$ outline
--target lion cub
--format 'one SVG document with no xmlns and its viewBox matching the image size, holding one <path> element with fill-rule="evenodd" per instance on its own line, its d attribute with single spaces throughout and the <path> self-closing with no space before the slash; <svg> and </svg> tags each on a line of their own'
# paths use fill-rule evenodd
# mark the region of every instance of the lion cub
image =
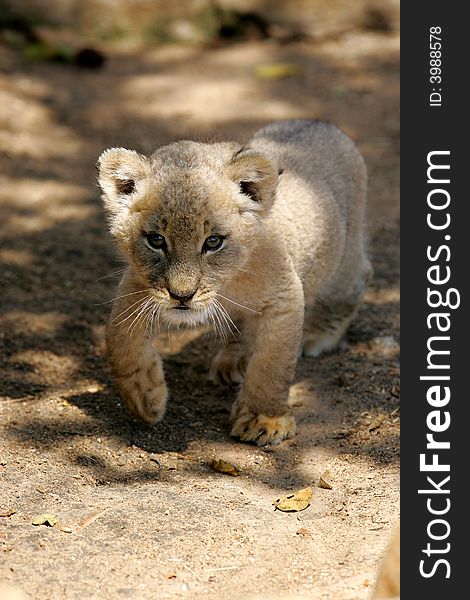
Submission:
<svg viewBox="0 0 470 600">
<path fill-rule="evenodd" d="M 244 147 L 232 142 L 208 144 L 183 141 L 160 148 L 150 158 L 120 147 L 106 150 L 99 159 L 99 179 L 111 231 L 128 262 L 107 328 L 107 344 L 110 363 L 122 395 L 131 410 L 146 422 L 155 423 L 164 416 L 167 393 L 162 362 L 152 342 L 159 330 L 209 326 L 228 342 L 212 360 L 212 381 L 242 384 L 232 410 L 232 436 L 261 445 L 276 444 L 294 435 L 295 422 L 288 409 L 288 393 L 300 349 L 308 357 L 336 347 L 361 303 L 371 269 L 364 248 L 364 218 L 366 199 L 366 172 L 364 162 L 352 141 L 331 124 L 312 121 L 288 121 L 271 124 L 259 131 Z"/>
</svg>

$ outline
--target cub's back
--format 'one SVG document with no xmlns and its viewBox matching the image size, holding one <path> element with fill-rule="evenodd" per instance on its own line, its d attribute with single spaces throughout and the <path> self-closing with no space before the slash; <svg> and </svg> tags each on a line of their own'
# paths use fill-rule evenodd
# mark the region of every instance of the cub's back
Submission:
<svg viewBox="0 0 470 600">
<path fill-rule="evenodd" d="M 367 181 L 365 163 L 352 140 L 333 125 L 318 121 L 293 120 L 270 124 L 256 133 L 249 145 L 268 155 L 283 173 L 280 177 L 276 200 L 273 206 L 269 220 L 270 228 L 285 240 L 285 247 L 293 262 L 307 292 L 310 288 L 318 290 L 329 282 L 334 288 L 332 277 L 348 281 L 355 278 L 358 268 L 364 261 L 364 225 Z"/>
<path fill-rule="evenodd" d="M 366 171 L 363 159 L 352 140 L 332 124 L 313 120 L 289 120 L 270 124 L 256 133 L 248 145 L 262 149 L 273 158 L 281 169 L 309 183 L 313 190 L 320 193 L 326 185 L 331 191 L 342 212 L 351 202 L 362 207 L 365 203 Z"/>
</svg>

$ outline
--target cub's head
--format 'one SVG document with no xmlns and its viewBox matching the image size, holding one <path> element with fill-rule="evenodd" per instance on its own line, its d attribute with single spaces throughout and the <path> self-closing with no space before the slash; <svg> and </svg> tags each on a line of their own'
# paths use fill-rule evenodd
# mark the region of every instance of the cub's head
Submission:
<svg viewBox="0 0 470 600">
<path fill-rule="evenodd" d="M 110 227 L 134 274 L 151 293 L 152 300 L 158 307 L 158 317 L 168 323 L 195 325 L 208 322 L 216 311 L 218 291 L 243 268 L 261 232 L 264 217 L 271 207 L 277 185 L 278 174 L 276 166 L 259 151 L 229 143 L 208 145 L 191 142 L 178 142 L 162 148 L 149 157 L 121 148 L 108 149 L 98 158 L 99 180 Z"/>
</svg>

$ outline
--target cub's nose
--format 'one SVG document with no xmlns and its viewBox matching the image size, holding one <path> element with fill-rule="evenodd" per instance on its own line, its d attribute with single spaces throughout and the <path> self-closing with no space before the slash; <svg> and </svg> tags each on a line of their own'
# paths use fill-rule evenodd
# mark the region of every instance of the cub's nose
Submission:
<svg viewBox="0 0 470 600">
<path fill-rule="evenodd" d="M 189 302 L 194 296 L 197 290 L 195 290 L 191 292 L 180 292 L 176 293 L 168 288 L 168 292 L 170 296 L 170 297 L 183 303 L 184 302 Z"/>
</svg>

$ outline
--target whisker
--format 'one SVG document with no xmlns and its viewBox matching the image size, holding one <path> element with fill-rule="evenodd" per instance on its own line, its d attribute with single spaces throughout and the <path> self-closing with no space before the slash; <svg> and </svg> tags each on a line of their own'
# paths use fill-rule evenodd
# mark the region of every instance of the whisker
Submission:
<svg viewBox="0 0 470 600">
<path fill-rule="evenodd" d="M 136 316 L 128 328 L 128 335 L 131 336 L 133 332 L 140 328 L 141 325 L 146 316 L 148 308 L 148 302 L 143 305 L 140 311 Z"/>
<path fill-rule="evenodd" d="M 261 314 L 261 312 L 257 310 L 251 308 L 243 304 L 241 304 L 227 297 L 226 297 L 219 293 L 216 293 L 217 296 L 241 308 L 243 308 L 249 311 L 257 314 Z"/>
<path fill-rule="evenodd" d="M 161 302 L 159 302 L 157 306 L 156 319 L 156 328 L 160 329 L 161 324 L 160 321 L 160 316 L 163 309 L 163 303 Z"/>
<path fill-rule="evenodd" d="M 114 318 L 112 321 L 113 322 L 115 321 L 133 307 L 137 304 L 142 302 L 147 298 L 140 298 L 140 299 L 133 303 L 115 317 Z"/>
<path fill-rule="evenodd" d="M 211 310 L 210 314 L 213 320 L 216 336 L 218 335 L 224 343 L 227 343 L 227 337 L 219 316 L 218 313 L 218 306 L 213 302 L 210 306 Z"/>
<path fill-rule="evenodd" d="M 148 335 L 152 336 L 152 327 L 153 323 L 152 316 L 155 310 L 155 306 L 151 307 L 150 307 L 148 311 L 144 322 L 145 326 L 145 335 L 150 334 Z"/>
<path fill-rule="evenodd" d="M 145 310 L 148 304 L 148 299 L 140 306 L 139 307 L 137 311 L 136 310 L 137 313 L 134 318 L 129 325 L 127 332 L 130 336 L 131 331 L 143 314 L 145 314 Z"/>
<path fill-rule="evenodd" d="M 134 319 L 128 329 L 128 334 L 131 335 L 132 331 L 137 329 L 136 328 L 138 324 L 139 328 L 146 316 L 147 312 L 153 304 L 153 299 L 149 297 L 142 307 L 138 315 Z"/>
<path fill-rule="evenodd" d="M 218 305 L 222 315 L 226 321 L 227 322 L 228 320 L 229 325 L 229 329 L 231 330 L 230 326 L 231 324 L 240 336 L 241 332 L 236 325 L 225 308 L 219 301 L 215 299 L 216 304 Z"/>
<path fill-rule="evenodd" d="M 155 304 L 150 315 L 149 321 L 150 327 L 150 335 L 152 338 L 155 334 L 154 333 L 154 326 L 157 325 L 157 321 L 156 317 L 158 310 L 158 304 L 155 303 Z"/>
<path fill-rule="evenodd" d="M 149 314 L 147 321 L 149 325 L 150 331 L 150 336 L 153 337 L 158 332 L 159 326 L 159 315 L 161 307 L 161 302 L 154 302 L 154 305 Z M 155 334 L 154 331 L 154 325 L 155 327 Z"/>
<path fill-rule="evenodd" d="M 127 268 L 125 268 L 111 273 L 109 273 L 97 279 L 96 281 L 100 281 L 104 279 L 122 274 L 123 274 L 126 272 Z"/>
<path fill-rule="evenodd" d="M 127 333 L 130 338 L 131 335 L 131 331 L 134 327 L 139 318 L 142 316 L 144 309 L 145 308 L 141 307 L 138 313 L 130 323 L 127 330 Z"/>
<path fill-rule="evenodd" d="M 224 345 L 227 345 L 228 341 L 228 339 L 224 326 L 216 309 L 214 313 L 214 318 L 217 324 L 217 331 L 220 338 Z"/>
<path fill-rule="evenodd" d="M 212 331 L 213 329 L 217 338 L 217 333 L 213 317 L 211 311 L 208 311 L 207 315 Z"/>
<path fill-rule="evenodd" d="M 153 305 L 147 312 L 144 321 L 145 328 L 144 332 L 146 336 L 149 331 L 149 328 L 151 323 L 152 313 L 155 309 L 155 308 Z"/>
<path fill-rule="evenodd" d="M 237 331 L 239 331 L 238 329 L 228 315 L 228 314 L 225 310 L 224 311 L 222 306 L 215 298 L 214 301 L 214 306 L 216 306 L 218 314 L 228 330 L 237 342 L 237 338 L 232 330 L 231 325 L 232 323 L 233 325 Z"/>
<path fill-rule="evenodd" d="M 148 298 L 144 298 L 139 300 L 140 304 L 137 308 L 126 317 L 114 325 L 117 327 L 126 321 L 130 318 L 141 309 L 146 300 L 148 300 Z"/>
<path fill-rule="evenodd" d="M 142 290 L 128 293 L 129 294 L 124 294 L 111 299 L 101 303 L 95 304 L 96 306 L 100 306 L 114 301 L 132 295 L 149 292 L 152 291 L 152 288 Z"/>
</svg>

